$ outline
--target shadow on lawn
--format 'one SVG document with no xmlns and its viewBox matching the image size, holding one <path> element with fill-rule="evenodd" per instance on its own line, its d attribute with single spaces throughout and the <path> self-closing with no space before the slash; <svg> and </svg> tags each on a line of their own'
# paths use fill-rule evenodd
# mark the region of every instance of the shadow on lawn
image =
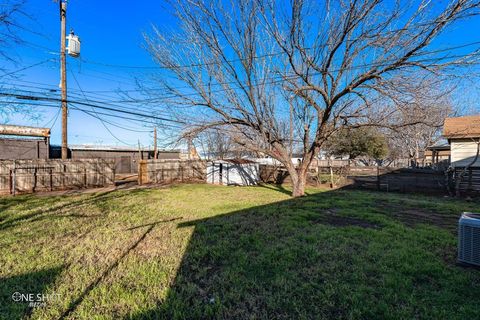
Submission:
<svg viewBox="0 0 480 320">
<path fill-rule="evenodd" d="M 58 267 L 31 272 L 6 278 L 0 278 L 0 293 L 2 302 L 0 305 L 0 319 L 21 319 L 29 316 L 33 309 L 29 307 L 29 303 L 24 301 L 14 301 L 13 294 L 17 292 L 21 294 L 33 294 L 35 299 L 37 298 L 37 294 L 43 294 L 47 287 L 54 282 L 55 279 L 65 267 L 62 266 Z"/>
<path fill-rule="evenodd" d="M 165 300 L 149 311 L 128 317 L 128 319 L 233 319 L 272 318 L 279 319 L 302 318 L 311 319 L 368 318 L 414 318 L 424 314 L 441 316 L 445 310 L 463 305 L 464 314 L 473 313 L 480 299 L 476 293 L 479 288 L 460 278 L 455 267 L 444 262 L 441 250 L 453 250 L 450 239 L 442 240 L 443 231 L 438 229 L 441 236 L 430 236 L 428 232 L 420 233 L 408 228 L 385 208 L 376 211 L 375 198 L 363 198 L 358 194 L 337 190 L 238 211 L 223 215 L 179 224 L 179 228 L 195 226 L 195 228 L 174 281 Z M 465 307 L 465 301 L 473 302 Z"/>
<path fill-rule="evenodd" d="M 94 204 L 101 204 L 102 202 L 123 197 L 131 196 L 132 194 L 145 192 L 139 188 L 138 190 L 133 190 L 128 193 L 120 194 L 114 190 L 104 192 L 100 192 L 86 199 L 82 198 L 78 200 L 69 202 L 68 204 L 63 203 L 51 206 L 52 207 L 38 209 L 31 212 L 9 220 L 8 217 L 2 219 L 0 215 L 0 231 L 8 229 L 29 221 L 29 223 L 46 219 L 70 217 L 75 218 L 90 218 L 93 216 L 85 215 L 73 214 L 59 215 L 58 212 L 74 208 L 78 209 L 79 207 Z M 13 206 L 21 204 L 24 200 L 23 199 L 18 201 L 12 201 Z"/>
<path fill-rule="evenodd" d="M 59 319 L 64 319 L 74 312 L 78 306 L 82 303 L 86 296 L 104 279 L 118 266 L 121 261 L 143 241 L 153 230 L 157 225 L 174 221 L 182 219 L 182 217 L 170 218 L 172 219 L 162 220 L 157 221 L 147 224 L 141 225 L 130 228 L 124 231 L 136 230 L 135 229 L 148 227 L 134 243 L 130 246 L 103 271 L 96 279 L 91 282 L 75 300 L 71 301 L 67 309 L 62 314 Z"/>
</svg>

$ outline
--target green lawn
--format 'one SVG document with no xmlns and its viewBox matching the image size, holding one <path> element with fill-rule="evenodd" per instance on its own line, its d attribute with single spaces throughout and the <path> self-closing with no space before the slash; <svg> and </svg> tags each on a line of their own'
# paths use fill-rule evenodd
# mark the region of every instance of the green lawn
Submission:
<svg viewBox="0 0 480 320">
<path fill-rule="evenodd" d="M 30 318 L 37 319 L 172 319 L 176 318 L 295 319 L 480 319 L 480 270 L 456 266 L 456 222 L 461 211 L 480 211 L 479 203 L 431 197 L 345 190 L 334 191 L 310 189 L 307 197 L 292 199 L 281 189 L 274 187 L 224 187 L 205 185 L 181 185 L 160 189 L 147 189 L 72 196 L 25 196 L 0 198 L 0 319 Z M 58 298 L 48 300 L 44 306 L 31 309 L 26 302 L 13 302 L 13 292 L 55 294 Z"/>
</svg>

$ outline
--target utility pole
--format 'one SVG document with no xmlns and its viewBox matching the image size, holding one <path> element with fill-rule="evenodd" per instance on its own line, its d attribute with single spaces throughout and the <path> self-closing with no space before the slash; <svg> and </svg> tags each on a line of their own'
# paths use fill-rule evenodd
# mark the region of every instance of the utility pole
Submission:
<svg viewBox="0 0 480 320">
<path fill-rule="evenodd" d="M 67 159 L 68 155 L 67 130 L 68 113 L 67 100 L 66 68 L 66 8 L 66 0 L 59 0 L 60 9 L 61 31 L 60 38 L 61 36 L 60 49 L 60 55 L 61 77 L 61 93 L 62 125 L 62 136 L 61 155 L 62 159 Z"/>
<path fill-rule="evenodd" d="M 155 125 L 154 130 L 154 158 L 156 161 L 157 157 L 157 128 Z"/>
</svg>

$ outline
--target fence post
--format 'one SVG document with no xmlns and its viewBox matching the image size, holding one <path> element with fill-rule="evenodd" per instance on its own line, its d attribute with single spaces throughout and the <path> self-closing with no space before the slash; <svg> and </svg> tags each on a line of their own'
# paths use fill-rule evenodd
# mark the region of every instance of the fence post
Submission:
<svg viewBox="0 0 480 320">
<path fill-rule="evenodd" d="M 141 185 L 143 184 L 142 176 L 143 174 L 143 167 L 140 161 L 139 161 L 137 165 L 138 167 L 138 184 Z"/>
<path fill-rule="evenodd" d="M 16 162 L 14 159 L 13 172 L 12 182 L 13 196 L 17 195 L 16 194 Z"/>
<path fill-rule="evenodd" d="M 379 190 L 381 190 L 380 175 L 380 170 L 378 164 L 377 165 L 377 190 L 381 191 Z"/>
<path fill-rule="evenodd" d="M 34 193 L 36 189 L 37 183 L 37 168 L 34 168 L 34 173 L 32 191 Z"/>
<path fill-rule="evenodd" d="M 13 180 L 12 177 L 13 173 L 12 171 L 14 170 L 10 169 L 9 172 L 9 194 L 12 194 L 12 184 Z"/>
<path fill-rule="evenodd" d="M 87 169 L 85 163 L 84 166 L 84 188 L 87 188 L 88 187 L 87 182 L 88 181 L 87 178 Z"/>
<path fill-rule="evenodd" d="M 67 165 L 63 164 L 63 168 L 62 181 L 62 191 L 66 186 L 66 182 L 65 184 L 66 176 L 66 166 Z"/>
<path fill-rule="evenodd" d="M 53 181 L 52 172 L 52 168 L 49 168 L 49 173 L 50 187 L 50 191 L 53 191 Z"/>
<path fill-rule="evenodd" d="M 469 171 L 469 176 L 468 185 L 467 192 L 470 192 L 472 189 L 472 169 L 470 166 Z"/>
</svg>

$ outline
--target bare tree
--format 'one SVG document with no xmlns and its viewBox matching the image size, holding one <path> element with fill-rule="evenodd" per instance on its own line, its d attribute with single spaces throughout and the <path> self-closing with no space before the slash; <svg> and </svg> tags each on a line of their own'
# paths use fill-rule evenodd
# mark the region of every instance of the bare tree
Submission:
<svg viewBox="0 0 480 320">
<path fill-rule="evenodd" d="M 407 81 L 420 70 L 439 78 L 476 60 L 476 52 L 460 56 L 445 55 L 445 51 L 429 49 L 432 41 L 455 22 L 479 14 L 480 1 L 466 0 L 450 1 L 443 5 L 432 1 L 398 1 L 394 3 L 378 0 L 309 1 L 241 0 L 236 1 L 176 0 L 174 5 L 179 31 L 155 29 L 153 34 L 146 37 L 149 49 L 155 59 L 166 72 L 160 84 L 176 106 L 171 112 L 183 112 L 182 117 L 192 123 L 187 134 L 220 127 L 225 132 L 235 132 L 234 139 L 237 144 L 277 159 L 287 168 L 293 183 L 293 196 L 303 196 L 309 166 L 331 134 L 342 127 L 381 126 L 396 128 L 422 122 L 400 123 L 393 121 L 401 111 L 392 93 L 399 82 Z M 300 145 L 304 158 L 297 167 L 292 163 L 290 152 L 294 143 Z"/>
<path fill-rule="evenodd" d="M 453 89 L 441 88 L 436 87 L 437 83 L 433 82 L 430 78 L 411 79 L 405 79 L 405 82 L 396 84 L 396 89 L 399 93 L 395 95 L 395 99 L 397 114 L 389 122 L 396 123 L 401 127 L 396 130 L 389 130 L 387 134 L 392 153 L 401 158 L 408 160 L 411 167 L 416 167 L 420 165 L 419 160 L 422 156 L 428 147 L 438 141 L 441 137 L 441 131 L 445 118 L 452 114 L 453 110 L 450 94 Z M 401 126 L 406 123 L 416 123 L 408 126 Z M 413 87 L 410 82 L 416 81 Z"/>
<path fill-rule="evenodd" d="M 25 27 L 18 21 L 22 18 L 28 17 L 24 9 L 25 5 L 25 0 L 8 0 L 0 3 L 0 57 L 10 61 L 14 61 L 14 57 L 12 55 L 13 50 L 11 50 L 12 46 L 22 43 L 19 33 Z"/>
<path fill-rule="evenodd" d="M 195 140 L 196 145 L 199 145 L 202 153 L 202 157 L 208 160 L 221 159 L 251 157 L 257 157 L 258 155 L 249 151 L 243 147 L 235 143 L 235 138 L 232 139 L 233 133 L 226 134 L 218 130 L 210 129 L 212 130 L 207 130 L 196 135 Z"/>
</svg>

